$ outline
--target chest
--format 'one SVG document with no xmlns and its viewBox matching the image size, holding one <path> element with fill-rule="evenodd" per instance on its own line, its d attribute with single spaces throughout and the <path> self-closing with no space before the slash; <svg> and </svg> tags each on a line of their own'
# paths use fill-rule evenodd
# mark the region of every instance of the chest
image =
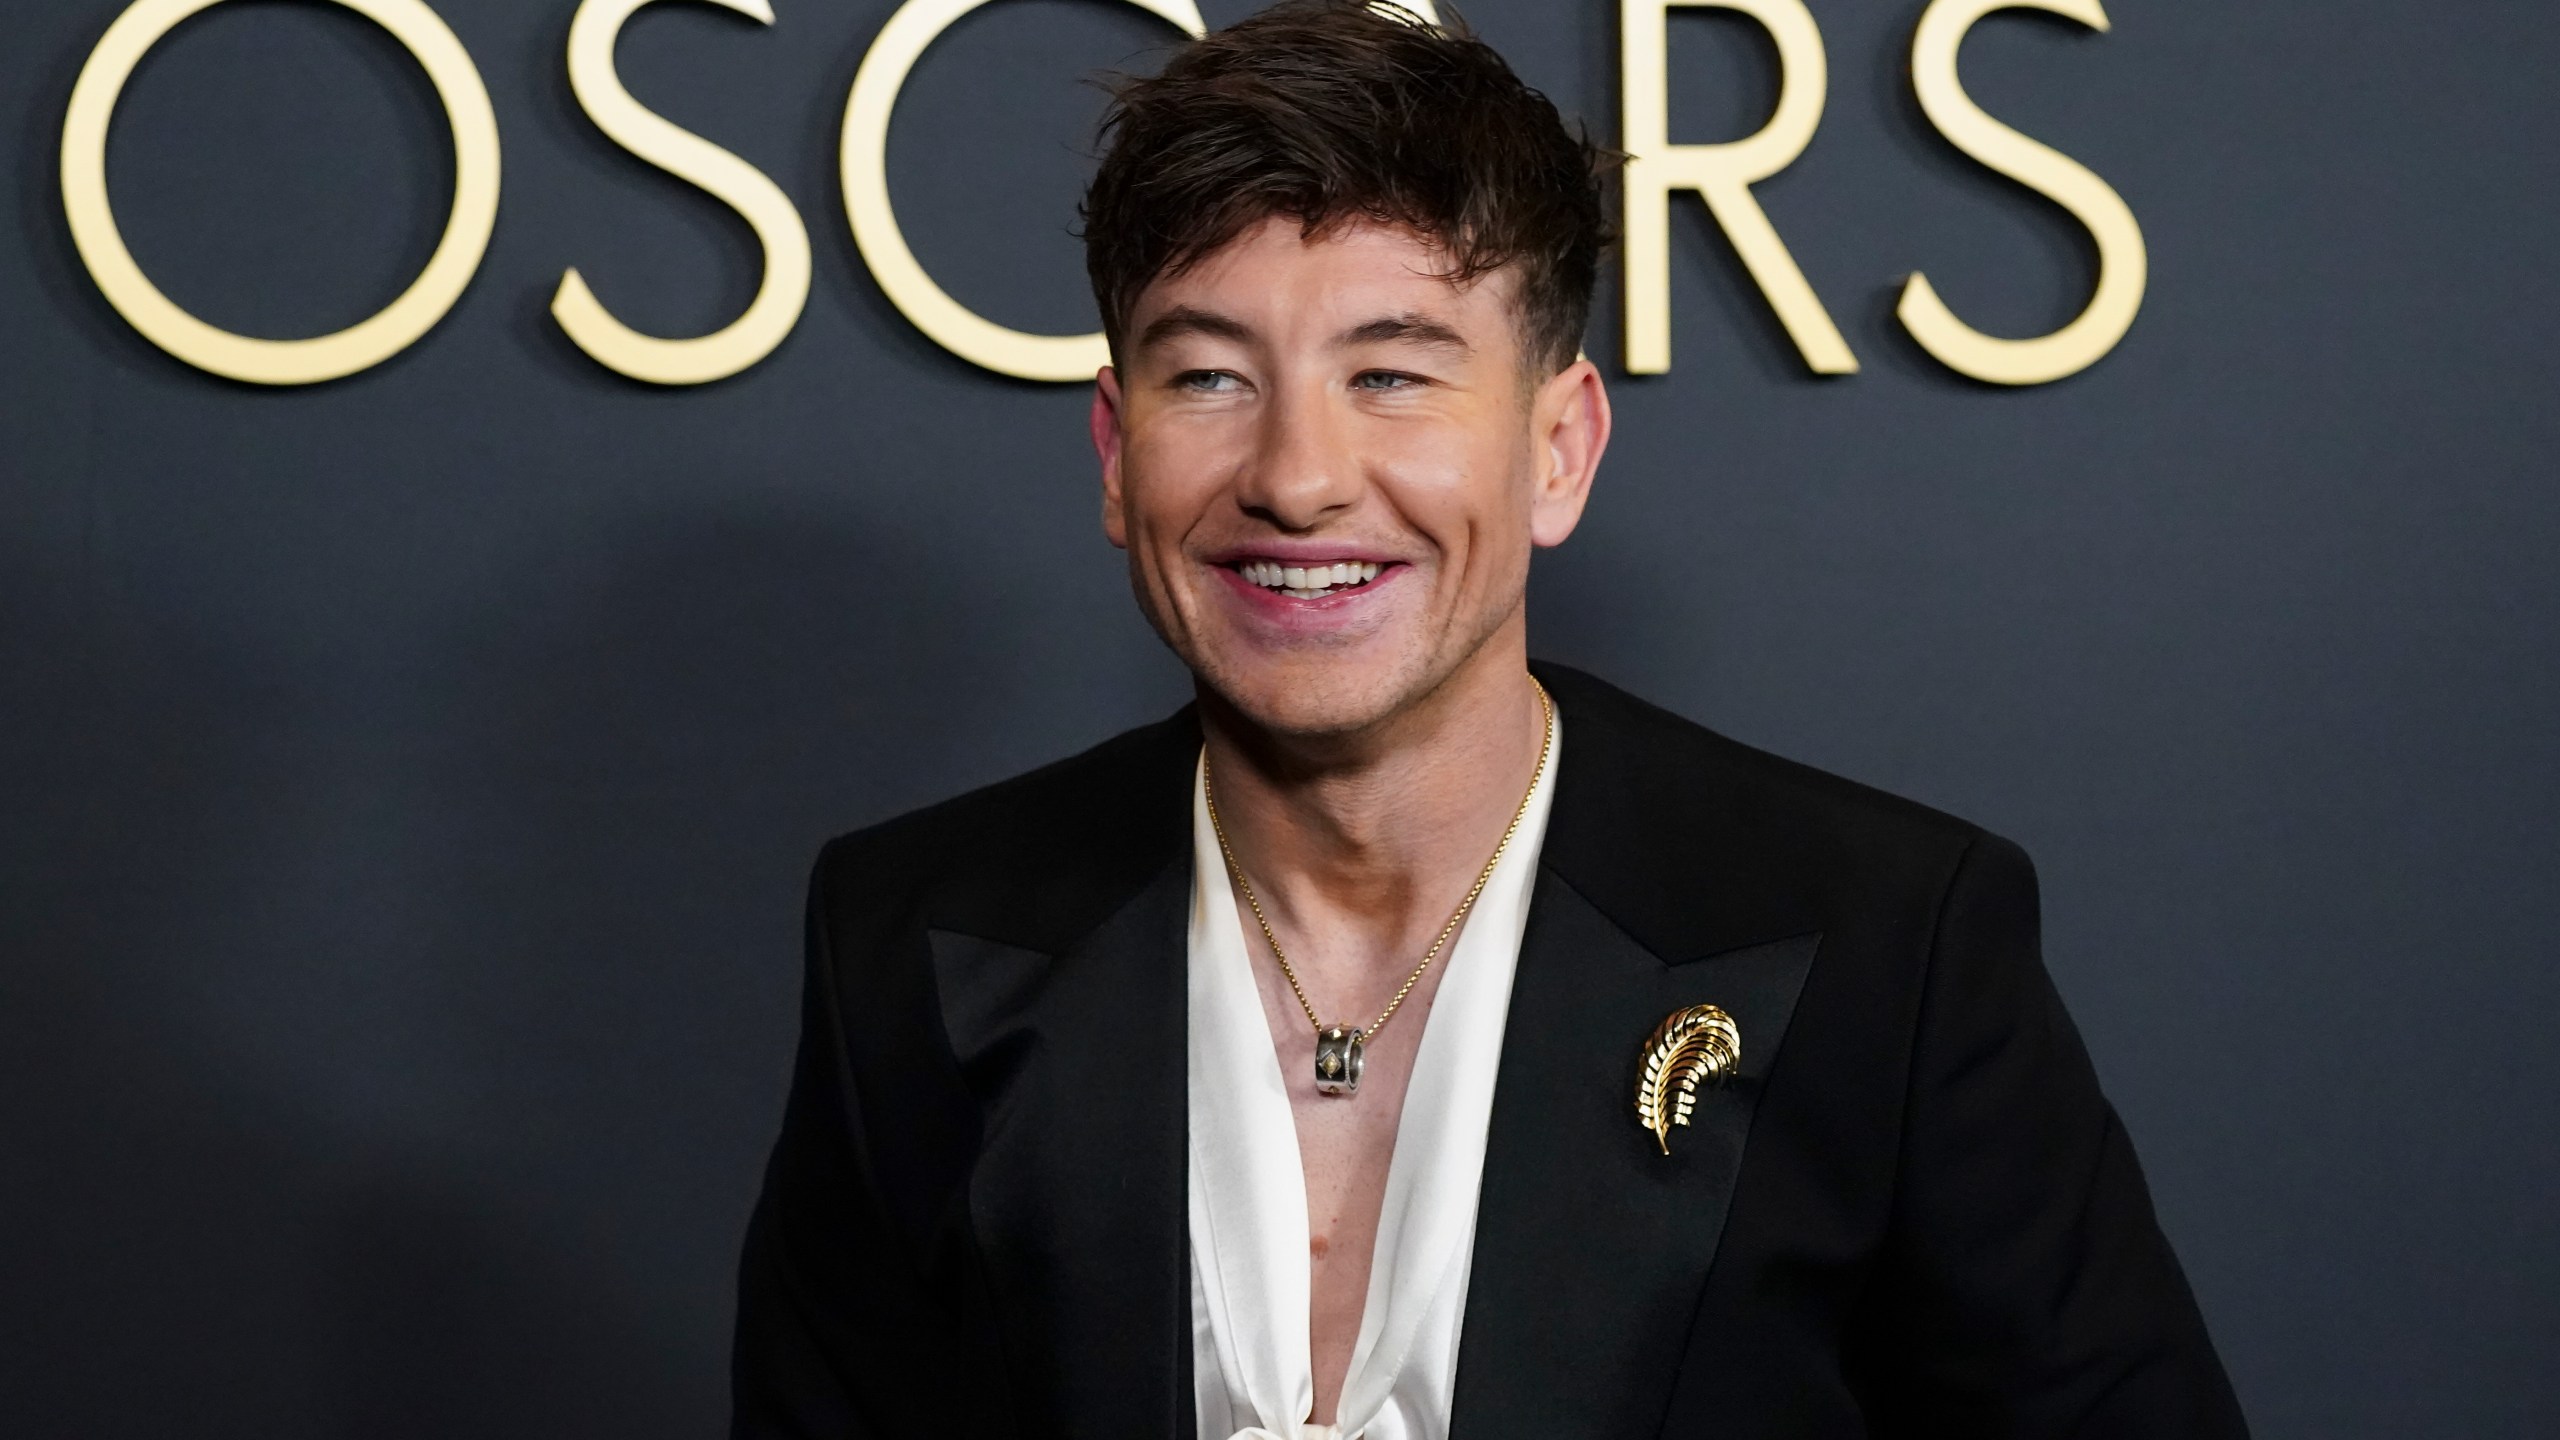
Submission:
<svg viewBox="0 0 2560 1440">
<path fill-rule="evenodd" d="M 1318 1088 L 1315 1030 L 1289 981 L 1267 954 L 1255 957 L 1254 972 L 1261 1008 L 1290 1106 L 1306 1182 L 1311 1238 L 1327 1237 L 1333 1250 L 1359 1235 L 1374 1232 L 1420 1050 L 1440 984 L 1440 967 L 1432 966 L 1416 980 L 1387 1025 L 1363 1041 L 1360 1080 L 1351 1093 L 1326 1093 Z M 1372 969 L 1366 974 L 1334 972 L 1320 961 L 1300 971 L 1310 999 L 1327 1022 L 1369 1026 L 1405 976 Z M 1339 1003 L 1318 998 L 1339 993 Z"/>
<path fill-rule="evenodd" d="M 1382 1217 L 1410 1090 L 1439 987 L 1439 966 L 1424 971 L 1385 1027 L 1364 1043 L 1359 1084 L 1352 1093 L 1326 1093 L 1318 1088 L 1315 1031 L 1285 976 L 1263 955 L 1254 970 L 1264 1021 L 1289 1101 L 1306 1199 L 1310 1342 L 1317 1375 L 1319 1409 L 1329 1413 L 1332 1393 L 1361 1328 L 1377 1256 Z M 1371 1024 L 1403 976 L 1381 974 L 1373 967 L 1369 974 L 1329 973 L 1321 981 L 1360 1006 L 1361 1024 Z M 1302 976 L 1315 996 L 1316 976 Z M 1336 1012 L 1320 1008 L 1318 1013 L 1333 1021 Z"/>
</svg>

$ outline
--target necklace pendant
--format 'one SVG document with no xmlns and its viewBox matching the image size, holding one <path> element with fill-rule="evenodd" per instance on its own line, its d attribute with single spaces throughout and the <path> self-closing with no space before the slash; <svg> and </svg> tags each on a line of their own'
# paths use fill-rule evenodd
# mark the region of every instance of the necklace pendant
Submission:
<svg viewBox="0 0 2560 1440">
<path fill-rule="evenodd" d="M 1365 1035 L 1363 1031 L 1335 1024 L 1317 1031 L 1315 1053 L 1315 1082 L 1319 1094 L 1348 1096 L 1356 1093 L 1362 1070 Z"/>
</svg>

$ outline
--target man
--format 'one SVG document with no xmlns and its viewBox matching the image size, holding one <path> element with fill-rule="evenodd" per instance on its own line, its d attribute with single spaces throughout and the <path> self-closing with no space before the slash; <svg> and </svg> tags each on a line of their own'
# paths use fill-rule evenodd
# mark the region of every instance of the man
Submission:
<svg viewBox="0 0 2560 1440">
<path fill-rule="evenodd" d="M 1611 431 L 1605 388 L 1578 348 L 1604 235 L 1593 153 L 1481 43 L 1349 0 L 1303 0 L 1212 35 L 1120 94 L 1087 208 L 1089 259 L 1114 358 L 1093 399 L 1105 523 L 1147 616 L 1197 677 L 1197 706 L 1056 766 L 831 843 L 813 881 L 804 1035 L 791 1100 L 745 1249 L 736 1358 L 737 1436 L 1209 1436 L 2222 1436 L 2242 1433 L 2235 1404 L 2119 1128 L 2039 962 L 2034 878 L 2020 850 L 1967 824 L 1742 747 L 1570 670 L 1527 664 L 1523 599 L 1531 552 L 1573 531 Z"/>
</svg>

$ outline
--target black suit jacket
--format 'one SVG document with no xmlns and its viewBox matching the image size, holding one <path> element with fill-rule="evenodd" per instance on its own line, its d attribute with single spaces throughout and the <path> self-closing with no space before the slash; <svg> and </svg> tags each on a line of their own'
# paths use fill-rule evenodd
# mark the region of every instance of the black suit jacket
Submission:
<svg viewBox="0 0 2560 1440">
<path fill-rule="evenodd" d="M 1741 746 L 1572 670 L 1540 666 L 1568 732 L 1517 972 L 1492 1115 L 1452 1420 L 1457 1440 L 1687 1436 L 2214 1437 L 2244 1434 L 2236 1405 L 2122 1131 L 2038 957 L 2036 882 L 2021 850 L 1964 822 Z M 803 1037 L 787 1111 L 745 1245 L 736 1346 L 734 1434 L 742 1439 L 1028 1435 L 1130 1440 L 1192 1433 L 1186 1218 L 1185 970 L 1197 719 L 1188 711 L 1060 764 L 830 843 L 812 888 Z M 1634 1118 L 1637 1050 L 1669 1011 L 1705 1000 L 1734 1015 L 1744 1043 L 1739 1082 L 1710 1092 L 1666 1158 Z"/>
</svg>

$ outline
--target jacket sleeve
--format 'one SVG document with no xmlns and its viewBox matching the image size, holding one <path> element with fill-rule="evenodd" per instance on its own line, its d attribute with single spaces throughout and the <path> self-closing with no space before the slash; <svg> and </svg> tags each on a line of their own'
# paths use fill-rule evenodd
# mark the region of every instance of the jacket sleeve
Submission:
<svg viewBox="0 0 2560 1440">
<path fill-rule="evenodd" d="M 827 858 L 822 854 L 811 885 L 800 1039 L 783 1121 L 743 1245 L 733 1357 L 732 1440 L 861 1440 L 894 1433 L 897 1397 L 881 1393 L 901 1351 L 894 1318 L 913 1301 L 914 1267 L 867 1171 L 827 923 Z"/>
<path fill-rule="evenodd" d="M 2110 1437 L 2203 1440 L 2245 1436 L 2245 1424 L 2189 1288 L 2156 1219 L 2134 1152 L 2040 958 L 2037 887 L 2029 858 L 2010 843 L 1984 834 L 1963 855 L 1941 904 L 1914 1042 L 1891 1230 L 1862 1324 L 1869 1419 L 1876 1436 Z"/>
</svg>

